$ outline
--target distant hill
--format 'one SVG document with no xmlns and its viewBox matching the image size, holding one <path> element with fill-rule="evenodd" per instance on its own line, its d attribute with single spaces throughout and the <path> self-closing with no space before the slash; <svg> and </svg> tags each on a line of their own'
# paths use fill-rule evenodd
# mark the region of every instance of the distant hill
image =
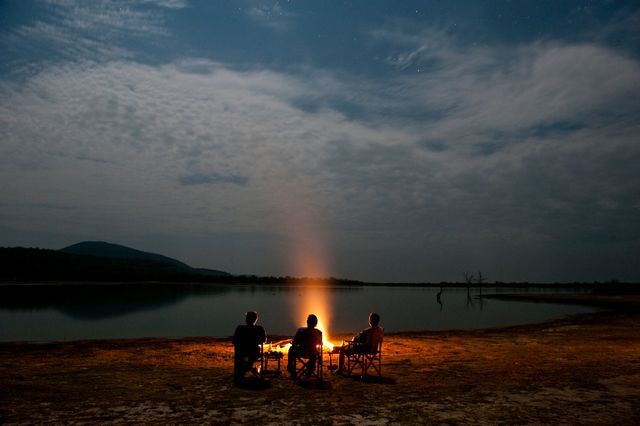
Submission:
<svg viewBox="0 0 640 426">
<path fill-rule="evenodd" d="M 99 241 L 85 241 L 60 249 L 61 252 L 79 255 L 118 259 L 149 261 L 160 262 L 171 264 L 180 268 L 191 269 L 188 265 L 175 259 L 170 258 L 159 254 L 151 253 L 138 250 L 121 245 Z"/>
<path fill-rule="evenodd" d="M 209 276 L 229 276 L 230 274 L 222 271 L 202 268 L 194 268 L 184 263 L 172 258 L 163 255 L 141 251 L 121 245 L 99 241 L 85 241 L 60 249 L 61 252 L 87 256 L 135 261 L 155 262 L 170 265 L 189 272 Z"/>
<path fill-rule="evenodd" d="M 363 285 L 358 281 L 335 278 L 313 278 L 281 276 L 232 275 L 224 271 L 202 268 L 195 268 L 175 259 L 159 254 L 146 252 L 120 245 L 101 241 L 85 241 L 57 250 L 18 247 L 6 248 L 0 247 L 0 282 L 26 282 L 30 283 L 67 281 L 72 282 L 140 282 L 213 283 L 270 285 L 277 284 L 287 285 L 316 284 L 345 285 Z"/>
<path fill-rule="evenodd" d="M 0 280 L 6 281 L 137 281 L 214 282 L 219 279 L 223 280 L 232 277 L 228 272 L 192 267 L 180 261 L 159 254 L 149 253 L 123 246 L 104 242 L 83 242 L 58 250 L 27 248 L 0 248 Z"/>
</svg>

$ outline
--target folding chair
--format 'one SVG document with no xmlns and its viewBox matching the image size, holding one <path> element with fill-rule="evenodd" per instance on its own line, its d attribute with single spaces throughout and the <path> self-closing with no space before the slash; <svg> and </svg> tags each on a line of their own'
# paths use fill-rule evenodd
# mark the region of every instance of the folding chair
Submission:
<svg viewBox="0 0 640 426">
<path fill-rule="evenodd" d="M 264 378 L 265 367 L 264 344 L 259 344 L 260 351 L 256 360 L 252 362 L 253 356 L 243 353 L 238 352 L 238 348 L 234 346 L 234 380 L 242 380 L 247 372 L 251 372 L 254 377 L 263 380 Z"/>
<path fill-rule="evenodd" d="M 368 373 L 369 369 L 373 369 L 378 377 L 382 377 L 381 369 L 382 351 L 382 339 L 380 339 L 371 351 L 365 352 L 357 349 L 355 344 L 352 340 L 347 342 L 347 361 L 346 372 L 348 376 L 351 376 L 354 370 L 359 366 L 361 367 L 361 377 L 364 378 Z"/>
<path fill-rule="evenodd" d="M 323 380 L 323 346 L 319 344 L 316 348 L 315 354 L 308 354 L 298 350 L 294 350 L 295 358 L 295 371 L 292 371 L 292 380 L 297 381 L 304 377 L 311 378 L 315 378 L 318 380 Z M 309 371 L 309 364 L 312 358 L 312 355 L 315 355 L 316 359 L 316 365 L 313 371 Z"/>
</svg>

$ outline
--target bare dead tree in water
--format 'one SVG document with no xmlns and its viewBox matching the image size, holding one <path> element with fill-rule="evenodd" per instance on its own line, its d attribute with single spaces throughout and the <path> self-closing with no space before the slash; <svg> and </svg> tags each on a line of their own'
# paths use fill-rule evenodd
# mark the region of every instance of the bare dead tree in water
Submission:
<svg viewBox="0 0 640 426">
<path fill-rule="evenodd" d="M 437 301 L 437 302 L 440 306 L 440 311 L 442 310 L 443 306 L 441 299 L 441 296 L 443 291 L 443 287 L 441 285 L 440 290 L 439 292 L 438 292 L 436 297 Z"/>
<path fill-rule="evenodd" d="M 465 272 L 464 275 L 465 280 L 467 287 L 467 289 L 469 289 L 475 278 L 474 274 L 473 273 Z"/>
<path fill-rule="evenodd" d="M 474 274 L 472 273 L 466 272 L 465 271 L 464 276 L 466 282 L 467 292 L 467 306 L 472 306 L 473 304 L 472 299 L 470 293 L 470 288 L 474 280 Z"/>
</svg>

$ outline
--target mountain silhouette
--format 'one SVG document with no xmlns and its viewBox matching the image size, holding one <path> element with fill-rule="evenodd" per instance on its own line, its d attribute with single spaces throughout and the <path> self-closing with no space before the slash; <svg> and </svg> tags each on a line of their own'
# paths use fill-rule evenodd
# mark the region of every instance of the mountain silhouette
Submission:
<svg viewBox="0 0 640 426">
<path fill-rule="evenodd" d="M 232 277 L 229 273 L 217 270 L 194 268 L 178 260 L 157 254 L 149 253 L 123 246 L 104 242 L 83 242 L 58 250 L 16 247 L 12 248 L 0 248 L 0 281 L 99 281 L 103 282 L 116 281 L 209 282 Z"/>
<path fill-rule="evenodd" d="M 84 241 L 61 249 L 58 251 L 79 255 L 119 259 L 151 261 L 167 263 L 185 269 L 190 269 L 189 265 L 174 259 L 158 254 L 146 252 L 120 245 L 101 241 Z"/>
<path fill-rule="evenodd" d="M 186 271 L 192 273 L 210 276 L 229 276 L 230 274 L 222 271 L 203 268 L 194 268 L 184 263 L 172 258 L 162 255 L 154 253 L 146 252 L 121 245 L 100 241 L 85 241 L 60 249 L 59 251 L 72 254 L 86 256 L 134 261 L 152 262 L 169 265 Z"/>
</svg>

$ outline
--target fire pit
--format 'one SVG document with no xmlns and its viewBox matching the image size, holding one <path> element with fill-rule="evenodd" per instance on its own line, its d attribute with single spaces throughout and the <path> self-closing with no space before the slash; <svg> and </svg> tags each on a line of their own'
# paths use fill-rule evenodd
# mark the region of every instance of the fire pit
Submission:
<svg viewBox="0 0 640 426">
<path fill-rule="evenodd" d="M 281 361 L 284 357 L 284 355 L 288 353 L 291 346 L 292 339 L 287 339 L 276 342 L 265 343 L 264 349 L 265 373 L 273 374 L 277 376 L 281 375 L 280 368 Z M 323 354 L 329 354 L 329 370 L 333 370 L 337 369 L 337 365 L 333 366 L 333 355 L 340 354 L 341 345 L 335 345 L 323 338 Z M 270 360 L 277 363 L 276 368 L 272 373 L 268 368 L 268 364 Z"/>
</svg>

